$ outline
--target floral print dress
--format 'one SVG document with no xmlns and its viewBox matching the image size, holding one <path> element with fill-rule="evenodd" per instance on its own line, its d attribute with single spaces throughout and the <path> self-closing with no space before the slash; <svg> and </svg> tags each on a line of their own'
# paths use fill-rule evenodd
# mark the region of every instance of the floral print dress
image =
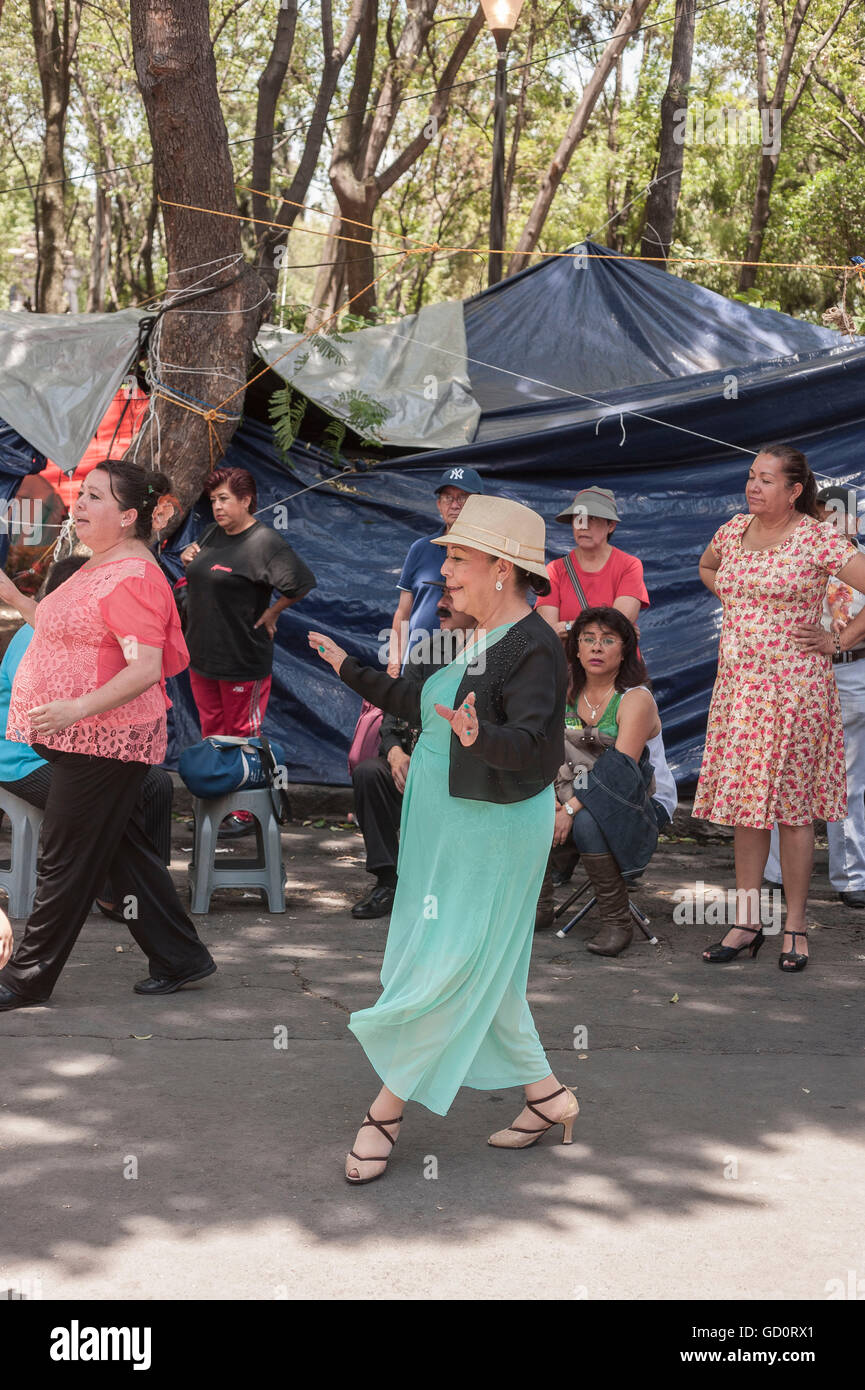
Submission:
<svg viewBox="0 0 865 1390">
<path fill-rule="evenodd" d="M 846 817 L 846 776 L 840 707 L 830 657 L 800 650 L 789 635 L 794 624 L 820 622 L 827 583 L 857 552 L 827 524 L 804 516 L 791 536 L 778 546 L 759 551 L 743 549 L 742 540 L 752 516 L 740 513 L 719 528 L 710 545 L 722 562 L 716 574 L 716 592 L 724 607 L 717 675 L 710 708 L 704 756 L 692 814 L 719 824 L 768 829 L 775 823 L 805 826 L 818 817 L 831 822 Z"/>
</svg>

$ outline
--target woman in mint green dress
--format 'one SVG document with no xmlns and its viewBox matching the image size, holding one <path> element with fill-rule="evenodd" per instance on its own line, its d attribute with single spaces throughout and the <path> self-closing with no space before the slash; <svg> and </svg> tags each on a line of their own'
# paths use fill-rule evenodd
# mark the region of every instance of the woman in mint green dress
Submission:
<svg viewBox="0 0 865 1390">
<path fill-rule="evenodd" d="M 537 514 L 509 499 L 471 496 L 447 538 L 443 574 L 454 606 L 476 617 L 476 633 L 460 657 L 428 677 L 418 693 L 418 683 L 361 666 L 323 634 L 310 633 L 310 643 L 348 685 L 383 708 L 423 725 L 411 760 L 403 802 L 397 888 L 381 975 L 383 991 L 374 1007 L 352 1014 L 349 1024 L 384 1085 L 369 1110 L 346 1163 L 346 1179 L 357 1184 L 383 1175 L 407 1099 L 418 1101 L 437 1114 L 446 1114 L 460 1086 L 490 1090 L 523 1084 L 528 1104 L 512 1126 L 489 1139 L 496 1147 L 527 1147 L 558 1122 L 568 1143 L 578 1107 L 574 1096 L 553 1076 L 525 1000 L 535 908 L 553 836 L 555 801 L 552 784 L 562 760 L 566 668 L 559 638 L 527 602 L 528 587 L 548 584 L 544 563 L 544 524 Z"/>
</svg>

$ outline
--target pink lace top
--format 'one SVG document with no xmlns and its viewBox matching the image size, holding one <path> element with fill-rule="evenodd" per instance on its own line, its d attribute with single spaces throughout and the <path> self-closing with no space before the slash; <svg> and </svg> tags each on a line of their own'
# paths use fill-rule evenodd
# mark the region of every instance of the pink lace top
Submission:
<svg viewBox="0 0 865 1390">
<path fill-rule="evenodd" d="M 128 557 L 91 568 L 83 567 L 37 605 L 33 637 L 16 672 L 9 707 L 7 738 L 15 742 L 37 743 L 60 750 L 151 764 L 162 762 L 166 751 L 166 710 L 170 705 L 165 689 L 165 677 L 175 675 L 188 665 L 189 658 L 170 586 L 157 565 L 136 557 Z M 127 703 L 77 722 L 53 735 L 39 735 L 29 722 L 28 710 L 55 700 L 72 699 L 91 693 L 127 667 L 125 656 L 133 642 L 164 649 L 161 680 Z"/>
</svg>

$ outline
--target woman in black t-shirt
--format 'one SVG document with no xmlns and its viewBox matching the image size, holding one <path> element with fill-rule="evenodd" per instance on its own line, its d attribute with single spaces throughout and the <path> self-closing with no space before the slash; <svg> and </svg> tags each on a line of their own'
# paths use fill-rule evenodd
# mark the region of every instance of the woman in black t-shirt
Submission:
<svg viewBox="0 0 865 1390">
<path fill-rule="evenodd" d="M 204 738 L 217 734 L 258 736 L 270 695 L 274 640 L 279 612 L 303 598 L 315 585 L 315 576 L 283 538 L 255 518 L 256 488 L 252 475 L 247 470 L 222 468 L 212 473 L 205 484 L 213 509 L 214 523 L 180 554 L 186 570 L 186 639 L 190 655 L 190 679 Z M 280 596 L 271 602 L 274 589 Z"/>
</svg>

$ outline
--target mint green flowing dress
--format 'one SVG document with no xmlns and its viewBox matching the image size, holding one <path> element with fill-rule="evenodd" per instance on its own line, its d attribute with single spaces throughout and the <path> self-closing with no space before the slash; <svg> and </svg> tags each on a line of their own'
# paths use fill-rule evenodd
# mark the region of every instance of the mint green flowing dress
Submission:
<svg viewBox="0 0 865 1390">
<path fill-rule="evenodd" d="M 481 644 L 431 675 L 423 685 L 421 700 L 422 731 L 411 758 L 403 800 L 397 886 L 381 974 L 383 992 L 373 1007 L 351 1014 L 349 1025 L 384 1084 L 401 1099 L 418 1101 L 437 1114 L 446 1114 L 460 1086 L 494 1090 L 540 1081 L 551 1072 L 525 997 L 537 902 L 553 836 L 555 801 L 552 785 L 525 801 L 503 804 L 452 797 L 448 791 L 451 726 L 434 708 L 436 703 L 452 707 L 468 661 L 480 654 Z M 508 630 L 510 624 L 489 631 L 483 649 L 488 648 Z"/>
</svg>

